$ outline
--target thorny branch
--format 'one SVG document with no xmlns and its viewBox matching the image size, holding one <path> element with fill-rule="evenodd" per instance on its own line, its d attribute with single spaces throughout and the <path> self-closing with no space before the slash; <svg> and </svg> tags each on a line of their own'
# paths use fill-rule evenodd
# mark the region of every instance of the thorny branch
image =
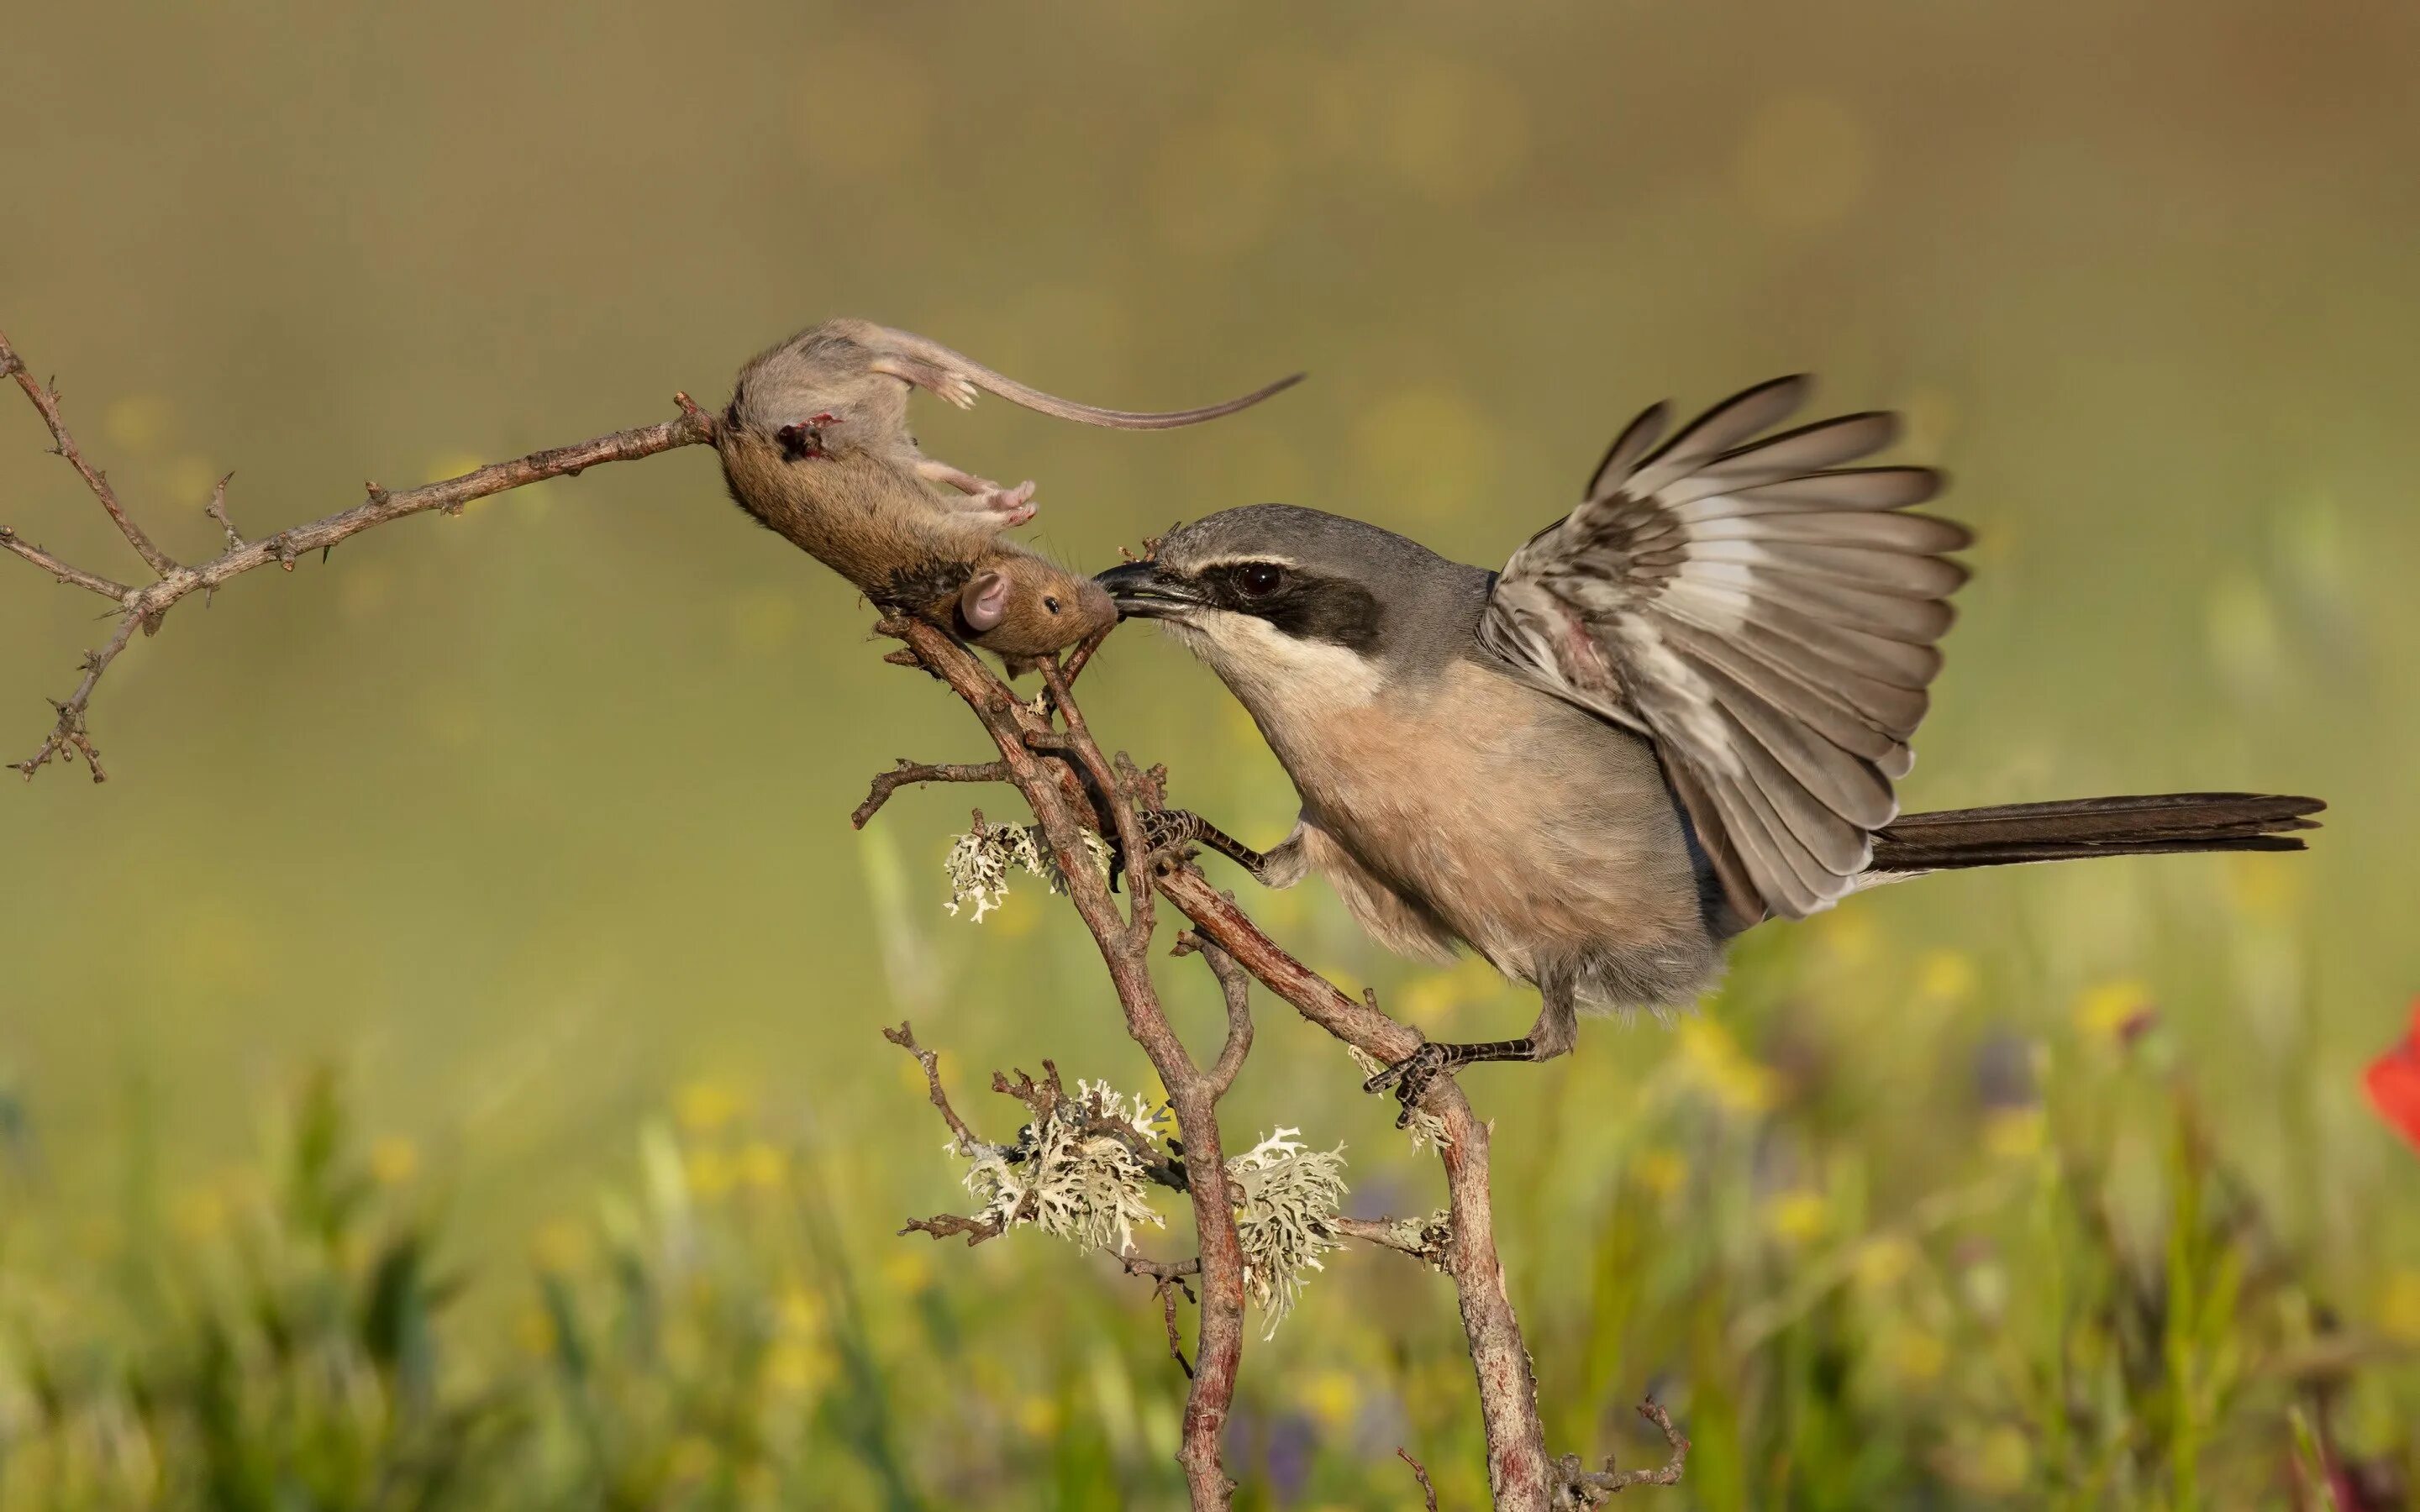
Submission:
<svg viewBox="0 0 2420 1512">
<path fill-rule="evenodd" d="M 1106 760 L 1072 698 L 1072 686 L 1107 633 L 1042 666 L 1046 695 L 1031 702 L 1016 698 L 982 661 L 938 627 L 896 618 L 876 628 L 907 644 L 884 659 L 924 670 L 952 687 L 983 722 L 1000 753 L 993 763 L 901 766 L 877 778 L 851 821 L 861 827 L 900 785 L 1004 780 L 1025 796 L 1076 907 L 1095 939 L 1134 1037 L 1160 1074 L 1181 1138 L 1181 1162 L 1156 1151 L 1148 1165 L 1154 1179 L 1189 1193 L 1201 1253 L 1174 1263 L 1125 1257 L 1128 1273 L 1153 1279 L 1176 1360 L 1191 1377 L 1179 1455 L 1195 1507 L 1225 1506 L 1232 1489 L 1218 1458 L 1241 1355 L 1243 1265 L 1215 1113 L 1250 1050 L 1249 982 L 1255 980 L 1341 1041 L 1384 1063 L 1410 1055 L 1420 1037 L 1367 1001 L 1348 996 L 1269 939 L 1190 863 L 1157 859 L 1123 917 L 1085 842 L 1087 831 L 1114 838 L 1120 857 L 1147 857 L 1140 814 L 1159 807 L 1162 772 Z M 106 780 L 86 716 L 98 682 L 140 629 L 151 635 L 178 602 L 274 563 L 284 570 L 369 528 L 434 509 L 455 514 L 477 499 L 593 467 L 713 441 L 714 421 L 677 393 L 678 418 L 480 467 L 460 476 L 398 491 L 367 483 L 363 503 L 254 540 L 234 526 L 222 476 L 203 510 L 226 542 L 220 555 L 181 564 L 155 545 L 70 436 L 55 387 L 36 380 L 1 333 L 0 372 L 17 380 L 65 457 L 152 577 L 134 586 L 70 563 L 1 525 L 0 548 L 116 607 L 111 637 L 81 661 L 82 676 L 35 755 L 12 766 L 26 777 L 70 752 Z M 1488 1192 L 1488 1130 L 1450 1076 L 1430 1085 L 1423 1110 L 1437 1119 L 1450 1203 L 1443 1223 L 1334 1219 L 1333 1233 L 1412 1254 L 1452 1277 L 1479 1384 L 1492 1491 L 1499 1509 L 1586 1505 L 1627 1485 L 1677 1483 L 1689 1447 L 1660 1406 L 1641 1407 L 1674 1446 L 1671 1460 L 1653 1471 L 1584 1472 L 1574 1456 L 1549 1461 L 1537 1412 L 1535 1382 L 1496 1253 Z M 1169 899 L 1191 922 L 1177 953 L 1200 952 L 1219 982 L 1229 1023 L 1219 1056 L 1203 1070 L 1170 1028 L 1147 969 L 1155 896 Z M 947 1102 L 932 1054 L 903 1026 L 889 1036 L 923 1064 L 930 1097 L 961 1145 L 979 1143 Z M 1004 1225 L 946 1214 L 911 1221 L 901 1230 L 981 1243 Z M 1177 1290 L 1200 1302 L 1197 1361 L 1187 1365 L 1174 1331 Z M 1045 1083 L 995 1077 L 997 1089 L 1032 1100 L 1064 1096 L 1047 1061 Z M 1148 1149 L 1125 1128 L 1129 1149 Z"/>
<path fill-rule="evenodd" d="M 160 549 L 128 514 L 103 473 L 93 468 L 74 442 L 63 420 L 56 390 L 34 379 L 5 334 L 0 334 L 0 371 L 15 378 L 50 429 L 55 451 L 70 462 L 154 578 L 135 588 L 70 564 L 1 525 L 0 546 L 62 581 L 116 602 L 121 618 L 103 650 L 85 655 L 83 680 L 66 701 L 54 703 L 56 722 L 32 757 L 11 765 L 28 779 L 46 764 L 72 752 L 85 760 L 96 783 L 107 779 L 87 724 L 87 707 L 101 675 L 126 647 L 135 626 L 155 634 L 168 610 L 196 591 L 208 594 L 233 579 L 274 563 L 288 572 L 308 551 L 323 551 L 363 531 L 429 509 L 458 514 L 469 501 L 556 476 L 573 475 L 601 463 L 630 460 L 713 440 L 713 422 L 683 394 L 674 396 L 683 413 L 674 420 L 482 467 L 458 477 L 399 491 L 367 484 L 365 502 L 258 540 L 244 541 L 228 521 L 224 477 L 204 511 L 220 525 L 229 544 L 223 553 L 198 564 L 179 564 Z"/>
</svg>

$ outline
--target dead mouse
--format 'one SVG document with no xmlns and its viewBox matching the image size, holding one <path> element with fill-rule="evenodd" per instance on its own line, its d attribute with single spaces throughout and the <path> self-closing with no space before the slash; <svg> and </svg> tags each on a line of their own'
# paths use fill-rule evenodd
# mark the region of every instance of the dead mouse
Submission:
<svg viewBox="0 0 2420 1512">
<path fill-rule="evenodd" d="M 1118 411 L 1077 404 L 1028 388 L 924 337 L 860 320 L 841 319 L 816 326 L 758 355 L 741 370 L 716 440 L 730 493 L 744 510 L 846 578 L 881 607 L 916 612 L 1005 657 L 1025 659 L 1056 652 L 1115 622 L 1115 610 L 1094 582 L 1000 536 L 1001 530 L 1032 518 L 1032 483 L 1008 488 L 923 455 L 907 426 L 908 392 L 920 387 L 966 408 L 982 389 L 1045 413 L 1114 428 L 1156 429 L 1197 424 L 1247 409 L 1299 380 L 1299 373 L 1220 406 L 1166 413 Z"/>
</svg>

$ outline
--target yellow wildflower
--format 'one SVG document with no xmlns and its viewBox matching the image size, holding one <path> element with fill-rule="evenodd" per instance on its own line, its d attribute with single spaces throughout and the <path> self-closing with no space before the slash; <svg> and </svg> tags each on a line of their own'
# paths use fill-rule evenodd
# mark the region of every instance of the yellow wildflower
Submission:
<svg viewBox="0 0 2420 1512">
<path fill-rule="evenodd" d="M 2397 1341 L 2409 1344 L 2420 1344 L 2420 1270 L 2402 1268 L 2391 1273 L 2382 1286 L 2379 1302 L 2378 1323 L 2381 1331 Z"/>
<path fill-rule="evenodd" d="M 1893 1330 L 1889 1335 L 1884 1352 L 1885 1363 L 1895 1379 L 1907 1385 L 1923 1385 L 1939 1378 L 1947 1362 L 1948 1352 L 1946 1343 L 1935 1334 L 1919 1328 L 1906 1327 Z"/>
<path fill-rule="evenodd" d="M 673 1444 L 670 1457 L 670 1473 L 675 1479 L 686 1481 L 703 1480 L 713 1472 L 720 1458 L 719 1452 L 711 1441 L 700 1434 L 685 1434 Z"/>
<path fill-rule="evenodd" d="M 824 1304 L 819 1296 L 800 1286 L 793 1285 L 783 1290 L 778 1304 L 781 1326 L 784 1332 L 799 1335 L 813 1334 L 819 1330 L 824 1317 Z"/>
<path fill-rule="evenodd" d="M 585 1227 L 568 1220 L 557 1218 L 542 1226 L 533 1237 L 531 1247 L 534 1263 L 543 1272 L 557 1274 L 576 1270 L 585 1264 L 591 1253 L 590 1236 Z"/>
<path fill-rule="evenodd" d="M 2149 988 L 2138 979 L 2127 978 L 2098 984 L 2080 995 L 2074 1006 L 2073 1020 L 2079 1031 L 2088 1040 L 2105 1042 L 2119 1041 L 2156 1009 Z"/>
<path fill-rule="evenodd" d="M 1340 1432 L 1349 1427 L 1357 1412 L 1362 1395 L 1357 1381 L 1352 1374 L 1342 1369 L 1328 1368 L 1315 1372 L 1305 1384 L 1302 1391 L 1302 1401 L 1311 1414 L 1331 1432 Z"/>
<path fill-rule="evenodd" d="M 1061 1425 L 1062 1415 L 1057 1399 L 1048 1396 L 1034 1396 L 1024 1398 L 1017 1406 L 1016 1415 L 1019 1427 L 1031 1437 L 1047 1440 L 1055 1437 Z"/>
<path fill-rule="evenodd" d="M 737 1181 L 737 1163 L 721 1149 L 701 1148 L 685 1151 L 682 1162 L 684 1178 L 690 1194 L 700 1200 L 711 1201 L 729 1193 Z"/>
<path fill-rule="evenodd" d="M 933 1269 L 923 1245 L 902 1245 L 893 1248 L 882 1262 L 881 1271 L 885 1285 L 892 1291 L 901 1294 L 920 1293 L 929 1288 L 933 1281 Z"/>
<path fill-rule="evenodd" d="M 1986 1148 L 1994 1156 L 2010 1160 L 2024 1159 L 2039 1154 L 2044 1146 L 2045 1121 L 2043 1111 L 2038 1106 L 1996 1107 L 1986 1114 L 1983 1125 L 1983 1137 Z"/>
<path fill-rule="evenodd" d="M 786 1156 L 780 1147 L 760 1140 L 749 1143 L 739 1153 L 737 1163 L 737 1176 L 742 1184 L 759 1191 L 774 1190 L 782 1184 L 787 1170 Z"/>
<path fill-rule="evenodd" d="M 1979 983 L 1979 971 L 1971 955 L 1953 949 L 1937 949 L 1926 953 L 1918 962 L 1916 975 L 1917 990 L 1923 996 L 1942 1003 L 1955 1005 L 1972 996 Z"/>
<path fill-rule="evenodd" d="M 1682 1018 L 1677 1030 L 1683 1063 L 1691 1079 L 1726 1109 L 1745 1115 L 1770 1109 L 1779 1098 L 1776 1075 L 1748 1056 L 1721 1023 L 1702 1014 Z"/>
<path fill-rule="evenodd" d="M 1764 1204 L 1764 1218 L 1767 1228 L 1775 1237 L 1791 1245 L 1803 1245 L 1820 1238 L 1830 1226 L 1829 1203 L 1822 1193 L 1808 1188 L 1798 1188 L 1776 1195 Z"/>
<path fill-rule="evenodd" d="M 516 1314 L 513 1326 L 513 1336 L 516 1343 L 526 1354 L 541 1358 L 551 1355 L 556 1348 L 557 1336 L 553 1319 L 545 1309 L 531 1305 Z"/>
<path fill-rule="evenodd" d="M 728 1124 L 744 1110 L 745 1101 L 732 1087 L 717 1082 L 699 1080 L 684 1084 L 675 1094 L 675 1111 L 676 1119 L 684 1131 L 692 1134 L 711 1134 Z"/>
<path fill-rule="evenodd" d="M 1916 1268 L 1919 1256 L 1915 1245 L 1905 1239 L 1893 1234 L 1870 1238 L 1858 1246 L 1854 1257 L 1855 1281 L 1862 1289 L 1874 1293 L 1889 1291 Z"/>
<path fill-rule="evenodd" d="M 1669 1197 L 1686 1183 L 1688 1169 L 1686 1159 L 1679 1152 L 1668 1147 L 1654 1147 L 1641 1151 L 1633 1163 L 1632 1169 L 1640 1185 L 1658 1197 Z"/>
<path fill-rule="evenodd" d="M 410 1180 L 417 1171 L 420 1160 L 415 1146 L 407 1138 L 391 1136 L 374 1141 L 368 1152 L 369 1170 L 374 1180 L 384 1185 L 398 1185 Z"/>
</svg>

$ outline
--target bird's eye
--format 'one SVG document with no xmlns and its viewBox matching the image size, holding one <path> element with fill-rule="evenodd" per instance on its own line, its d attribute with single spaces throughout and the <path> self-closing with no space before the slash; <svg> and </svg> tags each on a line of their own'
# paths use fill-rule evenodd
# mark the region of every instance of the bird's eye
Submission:
<svg viewBox="0 0 2420 1512">
<path fill-rule="evenodd" d="M 1244 565 L 1236 572 L 1235 580 L 1244 594 L 1255 597 L 1265 596 L 1277 591 L 1283 581 L 1283 570 L 1276 564 L 1268 563 L 1251 563 Z"/>
</svg>

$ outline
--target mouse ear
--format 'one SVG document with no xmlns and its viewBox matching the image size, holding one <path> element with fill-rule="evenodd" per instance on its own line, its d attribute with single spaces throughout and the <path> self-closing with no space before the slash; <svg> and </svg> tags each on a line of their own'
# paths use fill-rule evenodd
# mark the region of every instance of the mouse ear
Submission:
<svg viewBox="0 0 2420 1512">
<path fill-rule="evenodd" d="M 960 409 L 972 405 L 978 388 L 1040 412 L 1090 424 L 1126 429 L 1166 429 L 1200 424 L 1245 409 L 1300 381 L 1305 374 L 1295 374 L 1234 399 L 1200 409 L 1165 412 L 1114 410 L 1065 400 L 1013 380 L 934 341 L 895 328 L 876 328 L 891 350 L 879 352 L 871 364 L 872 369 L 937 393 Z"/>
<path fill-rule="evenodd" d="M 970 579 L 962 588 L 958 596 L 959 615 L 977 635 L 994 629 L 1005 619 L 1010 587 L 1005 577 L 996 570 L 986 570 Z"/>
</svg>

